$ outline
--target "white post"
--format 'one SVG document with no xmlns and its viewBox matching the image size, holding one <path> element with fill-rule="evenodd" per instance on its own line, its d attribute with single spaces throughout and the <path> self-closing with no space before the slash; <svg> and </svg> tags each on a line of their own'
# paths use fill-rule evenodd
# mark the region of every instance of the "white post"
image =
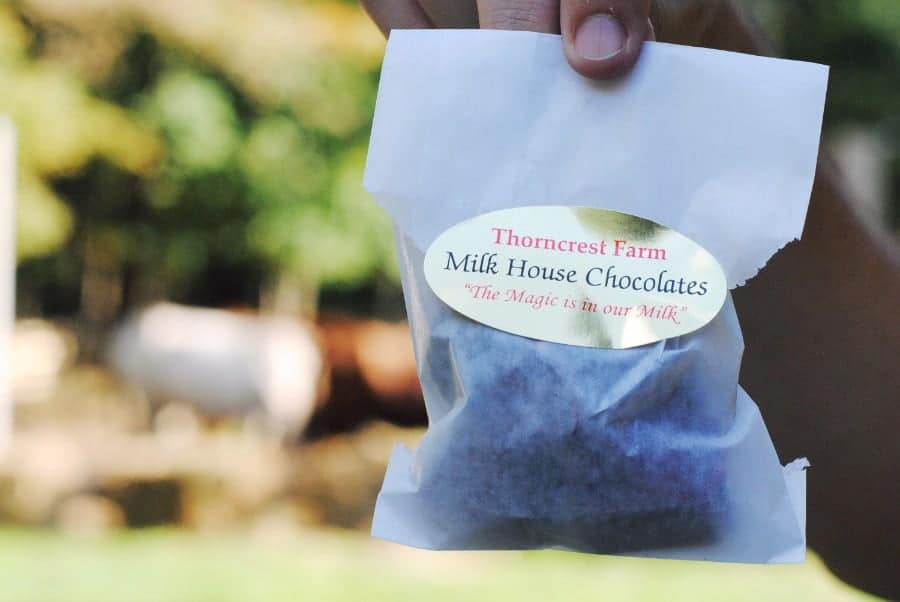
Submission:
<svg viewBox="0 0 900 602">
<path fill-rule="evenodd" d="M 0 116 L 0 456 L 5 453 L 11 441 L 13 410 L 11 394 L 12 360 L 12 340 L 14 320 L 15 274 L 16 256 L 15 246 L 16 148 L 16 137 L 15 130 L 11 122 Z"/>
</svg>

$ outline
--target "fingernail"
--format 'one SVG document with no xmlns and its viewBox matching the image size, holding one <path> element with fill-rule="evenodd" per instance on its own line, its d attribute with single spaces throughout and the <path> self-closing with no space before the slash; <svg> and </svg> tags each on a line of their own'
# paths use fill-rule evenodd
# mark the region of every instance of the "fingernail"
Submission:
<svg viewBox="0 0 900 602">
<path fill-rule="evenodd" d="M 613 57 L 624 49 L 626 38 L 626 32 L 618 20 L 614 16 L 606 14 L 588 16 L 580 25 L 575 33 L 574 48 L 577 54 L 588 60 L 601 60 Z"/>
</svg>

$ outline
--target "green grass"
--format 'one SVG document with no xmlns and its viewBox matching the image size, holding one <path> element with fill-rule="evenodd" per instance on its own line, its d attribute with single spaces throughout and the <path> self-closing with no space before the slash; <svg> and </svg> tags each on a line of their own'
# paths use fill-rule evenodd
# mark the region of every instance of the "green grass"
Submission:
<svg viewBox="0 0 900 602">
<path fill-rule="evenodd" d="M 851 601 L 868 599 L 835 580 L 814 557 L 797 566 L 751 566 L 610 558 L 559 552 L 497 553 L 435 553 L 418 551 L 371 540 L 355 532 L 267 530 L 263 533 L 200 534 L 169 530 L 134 531 L 99 537 L 79 537 L 47 531 L 8 528 L 0 530 L 0 601 L 5 602 L 402 602 L 489 601 L 542 602 L 553 601 L 670 602 Z"/>
</svg>

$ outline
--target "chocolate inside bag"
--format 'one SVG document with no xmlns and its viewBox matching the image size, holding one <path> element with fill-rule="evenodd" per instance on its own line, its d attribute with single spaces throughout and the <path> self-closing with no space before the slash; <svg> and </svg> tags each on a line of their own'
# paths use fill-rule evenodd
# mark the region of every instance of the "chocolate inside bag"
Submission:
<svg viewBox="0 0 900 602">
<path fill-rule="evenodd" d="M 694 376 L 703 360 L 704 348 L 686 337 L 639 349 L 610 351 L 535 341 L 489 328 L 447 311 L 432 331 L 425 360 L 426 379 L 435 385 L 426 394 L 453 401 L 454 407 L 445 418 L 456 433 L 433 451 L 426 436 L 418 456 L 419 493 L 436 522 L 459 526 L 444 543 L 455 548 L 559 546 L 593 552 L 615 552 L 701 543 L 715 537 L 717 527 L 727 512 L 723 455 L 708 442 L 728 429 L 731 417 L 728 403 L 715 403 Z"/>
<path fill-rule="evenodd" d="M 728 517 L 730 506 L 726 488 L 726 459 L 720 440 L 733 426 L 735 395 L 742 342 L 730 300 L 716 319 L 695 333 L 632 349 L 614 350 L 562 345 L 509 334 L 474 322 L 442 304 L 427 288 L 411 287 L 410 307 L 419 349 L 421 379 L 429 411 L 430 427 L 415 454 L 410 475 L 417 514 L 429 533 L 442 533 L 437 547 L 448 549 L 494 549 L 560 547 L 582 551 L 612 553 L 696 545 L 714 541 Z"/>
</svg>

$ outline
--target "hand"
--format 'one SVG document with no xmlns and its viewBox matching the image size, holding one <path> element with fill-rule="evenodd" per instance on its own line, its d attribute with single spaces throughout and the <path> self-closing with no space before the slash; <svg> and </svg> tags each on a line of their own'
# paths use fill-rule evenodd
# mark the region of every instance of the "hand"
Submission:
<svg viewBox="0 0 900 602">
<path fill-rule="evenodd" d="M 637 59 L 643 40 L 655 40 L 738 50 L 759 50 L 759 45 L 750 28 L 730 0 L 378 0 L 361 0 L 367 11 L 385 34 L 395 28 L 470 27 L 524 30 L 562 34 L 566 55 L 573 68 L 584 76 L 600 79 L 607 79 L 621 75 L 631 69 Z"/>
<path fill-rule="evenodd" d="M 885 242 L 859 219 L 828 160 L 820 163 L 802 242 L 788 246 L 758 277 L 734 293 L 747 344 L 741 380 L 757 401 L 785 460 L 807 454 L 815 464 L 809 485 L 808 541 L 836 574 L 856 586 L 887 597 L 900 599 L 900 575 L 892 563 L 900 530 L 896 510 L 900 489 L 900 446 L 894 419 L 900 388 L 895 359 L 900 356 L 900 321 L 875 317 L 895 315 L 900 292 L 900 253 L 894 244 Z M 646 39 L 768 55 L 768 47 L 752 19 L 747 18 L 735 0 L 361 0 L 383 33 L 395 28 L 484 27 L 562 33 L 567 57 L 578 73 L 595 78 L 609 78 L 629 71 Z M 833 274 L 847 275 L 834 282 Z"/>
</svg>

